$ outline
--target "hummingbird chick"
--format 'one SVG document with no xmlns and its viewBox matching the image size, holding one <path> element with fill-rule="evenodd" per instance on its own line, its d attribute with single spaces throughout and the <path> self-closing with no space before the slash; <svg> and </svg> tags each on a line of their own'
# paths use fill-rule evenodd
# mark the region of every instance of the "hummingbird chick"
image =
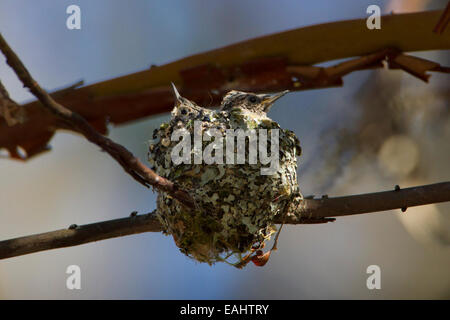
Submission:
<svg viewBox="0 0 450 320">
<path fill-rule="evenodd" d="M 288 90 L 279 93 L 271 94 L 257 94 L 244 92 L 240 91 L 232 90 L 224 96 L 221 105 L 221 110 L 228 111 L 235 107 L 239 107 L 255 113 L 264 114 L 268 113 L 274 102 L 290 91 Z"/>
<path fill-rule="evenodd" d="M 169 122 L 163 123 L 155 131 L 149 146 L 149 162 L 158 174 L 177 184 L 179 188 L 190 193 L 196 203 L 193 209 L 186 207 L 164 192 L 158 192 L 157 207 L 158 217 L 165 233 L 172 235 L 181 252 L 198 261 L 212 264 L 219 261 L 227 261 L 234 256 L 238 259 L 237 266 L 243 254 L 263 245 L 276 230 L 274 218 L 285 214 L 302 200 L 297 181 L 297 158 L 301 152 L 299 141 L 292 131 L 280 128 L 278 123 L 267 117 L 267 113 L 274 102 L 287 92 L 273 94 L 256 94 L 237 91 L 231 91 L 223 97 L 220 110 L 213 110 L 202 107 L 179 94 L 174 85 L 175 103 Z M 259 147 L 259 156 L 252 160 L 252 136 L 254 131 L 259 140 L 266 139 L 262 145 L 260 140 L 254 147 Z M 276 159 L 274 168 L 262 159 L 270 153 L 271 158 Z M 174 161 L 174 156 L 178 156 L 184 161 Z M 212 156 L 215 161 L 207 161 L 207 156 Z M 245 158 L 239 163 L 239 156 L 243 154 Z"/>
</svg>

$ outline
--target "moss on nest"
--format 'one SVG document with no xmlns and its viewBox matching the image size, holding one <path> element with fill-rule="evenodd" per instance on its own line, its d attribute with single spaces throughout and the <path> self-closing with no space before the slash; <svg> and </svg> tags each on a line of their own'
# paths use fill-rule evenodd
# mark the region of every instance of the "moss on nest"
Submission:
<svg viewBox="0 0 450 320">
<path fill-rule="evenodd" d="M 172 112 L 172 118 L 169 123 L 164 123 L 155 131 L 149 149 L 149 160 L 158 174 L 176 183 L 181 189 L 189 191 L 195 200 L 196 208 L 190 211 L 166 193 L 159 193 L 157 201 L 158 217 L 166 233 L 171 234 L 182 252 L 198 261 L 211 264 L 217 261 L 221 261 L 235 253 L 240 254 L 247 252 L 251 247 L 266 242 L 275 230 L 273 220 L 276 215 L 281 214 L 293 195 L 299 195 L 296 170 L 297 166 L 296 158 L 301 152 L 299 141 L 292 131 L 281 129 L 277 123 L 264 115 L 256 114 L 240 108 L 234 108 L 229 111 L 215 111 L 197 107 L 177 106 Z M 190 133 L 192 142 L 194 141 L 194 120 L 201 121 L 202 133 L 211 128 L 217 129 L 225 136 L 225 129 L 268 129 L 268 153 L 270 153 L 270 129 L 279 129 L 279 167 L 274 175 L 261 175 L 262 163 L 249 164 L 247 146 L 245 164 L 225 164 L 225 137 L 224 141 L 224 164 L 194 164 L 194 152 L 191 148 L 191 164 L 183 164 L 175 165 L 171 160 L 171 152 L 178 141 L 170 141 L 173 130 L 184 128 Z M 203 140 L 203 150 L 211 142 Z"/>
</svg>

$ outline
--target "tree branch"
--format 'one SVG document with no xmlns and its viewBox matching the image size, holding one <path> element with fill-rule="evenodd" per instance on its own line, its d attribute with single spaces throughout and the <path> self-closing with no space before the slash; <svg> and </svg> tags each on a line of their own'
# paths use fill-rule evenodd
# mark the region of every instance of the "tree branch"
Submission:
<svg viewBox="0 0 450 320">
<path fill-rule="evenodd" d="M 12 126 L 19 123 L 23 123 L 25 118 L 24 113 L 24 107 L 19 105 L 14 101 L 10 98 L 9 94 L 6 89 L 0 80 L 0 119 L 3 118 L 8 126 Z"/>
<path fill-rule="evenodd" d="M 383 25 L 382 29 L 374 31 L 366 28 L 366 18 L 328 23 L 309 26 L 251 39 L 191 56 L 163 65 L 157 66 L 135 73 L 72 90 L 56 99 L 62 104 L 82 115 L 94 128 L 102 133 L 106 133 L 106 122 L 117 125 L 169 111 L 173 108 L 173 96 L 169 83 L 175 82 L 182 95 L 202 105 L 215 105 L 220 102 L 222 95 L 232 89 L 259 92 L 291 91 L 340 86 L 344 83 L 339 74 L 344 75 L 351 71 L 366 69 L 381 64 L 368 65 L 367 62 L 373 58 L 385 48 L 394 48 L 400 52 L 432 50 L 445 50 L 450 48 L 447 31 L 440 35 L 431 31 L 444 10 L 402 14 L 390 14 L 382 17 Z M 48 144 L 60 124 L 56 117 L 44 111 L 37 100 L 24 105 L 28 117 L 25 123 L 8 127 L 0 118 L 0 148 L 8 148 L 11 158 L 25 160 L 49 149 Z M 334 68 L 322 68 L 311 65 L 327 61 L 360 56 L 364 58 L 339 65 Z M 405 58 L 394 65 L 401 67 L 424 80 L 423 70 L 412 67 L 408 62 L 405 66 Z M 22 157 L 16 151 L 18 146 L 26 151 L 26 157 Z M 449 72 L 446 68 L 440 68 L 428 71 Z"/>
<path fill-rule="evenodd" d="M 434 33 L 440 34 L 444 33 L 445 30 L 450 20 L 450 2 L 448 2 L 446 7 L 440 18 L 438 22 L 433 30 Z"/>
<path fill-rule="evenodd" d="M 323 197 L 322 199 L 304 199 L 296 212 L 291 214 L 287 218 L 277 217 L 274 223 L 297 224 L 321 223 L 334 220 L 329 217 L 361 214 L 396 209 L 405 210 L 410 207 L 442 202 L 450 201 L 450 181 L 434 184 L 381 192 L 332 198 Z M 154 212 L 137 216 L 133 214 L 129 217 L 79 226 L 73 225 L 65 229 L 7 240 L 0 241 L 0 259 L 4 259 L 37 252 L 53 249 L 74 246 L 91 242 L 140 233 L 147 232 L 161 232 L 161 227 Z"/>
<path fill-rule="evenodd" d="M 32 92 L 45 108 L 67 124 L 69 128 L 83 135 L 86 139 L 95 144 L 110 155 L 121 165 L 124 170 L 140 183 L 147 187 L 152 186 L 161 191 L 166 192 L 182 203 L 189 207 L 193 207 L 193 201 L 187 192 L 180 190 L 170 181 L 158 175 L 139 160 L 129 150 L 97 132 L 84 118 L 77 113 L 70 110 L 58 103 L 44 90 L 39 85 L 33 78 L 19 58 L 0 34 L 0 49 L 5 56 L 8 64 L 14 71 L 23 84 Z"/>
<path fill-rule="evenodd" d="M 0 243 L 0 259 L 8 258 L 47 250 L 73 246 L 96 241 L 118 237 L 146 232 L 161 232 L 161 227 L 154 212 L 147 214 L 89 224 L 80 226 L 72 225 L 67 229 L 63 229 L 55 231 L 28 236 L 2 241 Z"/>
<path fill-rule="evenodd" d="M 286 223 L 291 224 L 302 224 L 310 218 L 319 219 L 369 213 L 397 209 L 404 211 L 410 207 L 443 202 L 450 201 L 450 182 L 439 183 L 401 189 L 396 186 L 395 190 L 381 192 L 355 195 L 331 198 L 323 197 L 320 199 L 305 199 L 294 215 L 287 216 Z"/>
<path fill-rule="evenodd" d="M 399 51 L 410 51 L 448 48 L 448 43 L 440 36 L 428 34 L 429 29 L 423 27 L 424 20 L 429 24 L 439 12 L 424 13 L 387 17 L 382 31 L 367 37 L 365 28 L 360 28 L 360 20 L 348 21 L 305 28 L 249 41 L 187 58 L 161 67 L 76 90 L 70 90 L 69 94 L 91 93 L 77 98 L 79 105 L 85 104 L 88 96 L 96 95 L 101 106 L 115 103 L 114 107 L 121 110 L 125 99 L 137 100 L 147 97 L 144 92 L 151 92 L 164 106 L 151 111 L 155 113 L 165 111 L 171 104 L 167 90 L 160 86 L 170 82 L 165 79 L 184 81 L 188 97 L 216 91 L 216 100 L 220 92 L 233 86 L 256 91 L 275 90 L 278 86 L 297 90 L 338 85 L 342 83 L 342 76 L 352 71 L 376 67 L 387 57 L 390 68 L 401 68 L 427 82 L 427 71 L 449 72 L 449 69 L 436 63 L 404 55 Z M 129 175 L 145 186 L 152 186 L 167 193 L 189 207 L 193 206 L 192 198 L 184 191 L 180 190 L 171 182 L 159 176 L 147 167 L 127 149 L 98 133 L 93 125 L 105 115 L 93 114 L 89 122 L 79 114 L 58 103 L 33 79 L 28 71 L 0 34 L 0 49 L 19 78 L 41 102 L 42 106 L 63 122 L 65 126 L 79 133 L 111 155 Z M 306 199 L 287 217 L 277 217 L 273 223 L 301 224 L 330 222 L 335 217 L 395 209 L 441 202 L 450 201 L 450 182 L 376 193 L 333 198 Z M 162 231 L 154 212 L 148 214 L 79 226 L 73 225 L 67 229 L 0 241 L 0 259 L 53 249 L 72 246 L 117 237 L 145 232 Z M 21 146 L 28 142 L 26 150 L 30 154 L 40 153 L 53 134 L 48 132 L 48 121 L 37 122 L 46 133 L 30 139 L 35 134 L 24 127 L 19 130 L 25 130 L 32 143 L 25 139 Z M 315 67 L 308 64 L 357 55 L 365 56 L 327 68 Z M 297 45 L 315 38 L 321 38 L 320 45 L 298 49 Z M 120 110 L 114 123 L 120 123 L 139 117 L 122 114 Z M 418 30 L 406 29 L 402 22 L 409 22 L 411 26 L 421 26 Z M 242 52 L 257 52 L 256 56 L 243 55 Z M 139 116 L 148 115 L 148 111 L 140 110 Z M 396 49 L 377 50 L 388 48 L 388 44 Z M 323 49 L 334 47 L 336 52 Z M 250 83 L 255 83 L 254 87 L 246 87 Z M 7 90 L 0 89 L 4 97 Z M 341 45 L 346 41 L 353 45 Z M 12 146 L 3 142 L 0 146 Z M 259 50 L 248 50 L 249 46 Z M 45 116 L 35 119 L 46 120 Z"/>
</svg>

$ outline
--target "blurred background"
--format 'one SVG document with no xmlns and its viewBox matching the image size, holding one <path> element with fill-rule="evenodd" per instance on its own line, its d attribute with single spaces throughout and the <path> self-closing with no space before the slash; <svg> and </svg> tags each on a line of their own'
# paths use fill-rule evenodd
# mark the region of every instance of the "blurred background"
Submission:
<svg viewBox="0 0 450 320">
<path fill-rule="evenodd" d="M 171 238 L 158 233 L 147 233 L 23 256 L 0 261 L 0 299 L 345 299 L 450 299 L 450 207 L 448 203 L 407 209 L 406 214 L 398 211 L 339 218 L 334 224 L 286 226 L 280 237 L 278 249 L 264 268 L 252 266 L 239 271 L 223 263 L 210 266 L 198 263 L 181 254 Z M 373 3 L 379 5 L 384 13 L 443 9 L 448 1 L 404 0 L 289 1 L 253 0 L 130 1 L 108 0 L 85 1 L 19 0 L 0 0 L 0 30 L 40 84 L 50 91 L 64 87 L 81 79 L 90 84 L 146 69 L 153 64 L 159 65 L 193 54 L 255 37 L 309 25 L 339 20 L 367 17 L 366 8 Z M 310 194 L 335 196 L 393 189 L 395 184 L 405 187 L 450 180 L 450 119 L 448 75 L 435 73 L 427 84 L 401 71 L 376 70 L 352 73 L 344 78 L 344 87 L 291 93 L 278 102 L 269 115 L 283 127 L 294 131 L 302 142 L 303 155 L 299 163 L 299 183 L 304 195 Z M 128 216 L 134 210 L 144 213 L 154 209 L 156 195 L 135 182 L 110 158 L 80 136 L 60 131 L 51 142 L 53 150 L 24 163 L 0 158 L 0 240 L 64 228 L 74 223 L 83 224 Z M 110 129 L 110 137 L 128 148 L 142 159 L 146 158 L 146 143 L 155 127 L 169 117 L 165 115 Z M 0 62 L 0 77 L 13 99 L 21 103 L 33 100 L 1 57 Z M 66 7 L 72 4 L 81 6 L 82 30 L 67 30 L 66 25 Z M 66 290 L 66 268 L 73 263 L 81 267 L 81 290 Z M 374 264 L 381 267 L 381 290 L 368 290 L 366 268 Z M 448 66 L 450 62 L 449 51 L 413 53 Z"/>
</svg>

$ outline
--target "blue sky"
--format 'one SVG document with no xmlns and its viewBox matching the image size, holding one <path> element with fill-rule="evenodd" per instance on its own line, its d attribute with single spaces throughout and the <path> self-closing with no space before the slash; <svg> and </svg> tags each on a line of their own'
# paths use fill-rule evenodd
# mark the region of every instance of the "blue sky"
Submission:
<svg viewBox="0 0 450 320">
<path fill-rule="evenodd" d="M 409 246 L 410 237 L 395 217 L 387 213 L 371 218 L 344 218 L 334 225 L 287 227 L 281 236 L 279 249 L 265 268 L 250 267 L 244 270 L 236 270 L 224 264 L 218 264 L 212 267 L 194 262 L 180 253 L 170 237 L 149 233 L 19 257 L 0 262 L 0 298 L 157 298 L 161 299 L 282 298 L 361 298 L 395 297 L 404 293 L 404 286 L 423 274 L 429 265 L 420 261 L 414 269 L 402 271 L 408 259 L 428 258 L 438 274 L 446 274 L 438 265 L 443 262 L 441 251 L 424 249 L 418 244 Z M 145 1 L 98 0 L 94 1 L 0 0 L 0 30 L 41 85 L 50 90 L 63 87 L 82 79 L 88 84 L 146 69 L 152 64 L 163 64 L 189 55 L 254 37 L 308 25 L 339 20 L 365 17 L 368 4 L 378 4 L 385 12 L 390 1 L 325 1 L 251 0 L 203 1 L 199 0 Z M 0 236 L 4 239 L 62 228 L 74 223 L 81 224 L 122 217 L 133 211 L 147 212 L 155 208 L 155 195 L 134 182 L 106 155 L 76 135 L 62 131 L 52 141 L 53 150 L 25 164 L 0 159 L 0 219 Z M 295 131 L 304 145 L 305 161 L 313 154 L 321 130 L 331 121 L 344 117 L 359 86 L 370 73 L 361 72 L 348 76 L 344 87 L 289 94 L 277 103 L 271 116 L 284 127 Z M 146 143 L 155 127 L 168 117 L 164 115 L 118 128 L 111 128 L 111 137 L 145 160 Z M 386 268 L 386 278 L 394 284 L 381 293 L 368 292 L 365 286 L 366 266 L 375 263 Z M 32 99 L 1 57 L 0 62 L 0 78 L 14 99 L 20 102 Z M 82 291 L 70 291 L 65 288 L 65 268 L 71 264 L 80 265 L 82 272 Z M 82 30 L 68 30 L 65 26 L 67 5 L 79 4 L 82 14 Z M 407 247 L 412 253 L 399 258 L 383 249 L 390 245 L 383 237 L 383 231 L 400 239 L 397 249 Z M 424 296 L 435 296 L 449 288 L 450 280 L 447 274 L 440 286 L 439 279 L 430 279 L 432 286 L 421 291 Z M 314 178 L 300 176 L 300 185 L 305 194 L 314 193 Z M 364 184 L 365 191 L 376 191 L 380 184 Z M 430 6 L 435 9 L 443 5 L 438 1 L 431 1 Z M 400 273 L 406 278 L 396 279 Z"/>
</svg>

